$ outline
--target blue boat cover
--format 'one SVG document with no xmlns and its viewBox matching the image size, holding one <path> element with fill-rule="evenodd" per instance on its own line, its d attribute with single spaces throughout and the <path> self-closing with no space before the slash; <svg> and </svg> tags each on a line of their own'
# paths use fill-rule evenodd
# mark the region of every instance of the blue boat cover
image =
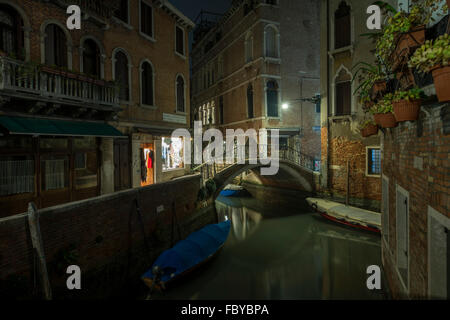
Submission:
<svg viewBox="0 0 450 320">
<path fill-rule="evenodd" d="M 148 270 L 141 278 L 146 278 L 153 279 L 152 269 L 157 265 L 163 272 L 160 281 L 165 282 L 194 267 L 208 258 L 218 251 L 227 239 L 232 224 L 229 220 L 221 223 L 209 225 L 190 235 L 185 239 L 177 243 L 174 247 L 163 252 L 157 259 L 150 270 Z"/>
</svg>

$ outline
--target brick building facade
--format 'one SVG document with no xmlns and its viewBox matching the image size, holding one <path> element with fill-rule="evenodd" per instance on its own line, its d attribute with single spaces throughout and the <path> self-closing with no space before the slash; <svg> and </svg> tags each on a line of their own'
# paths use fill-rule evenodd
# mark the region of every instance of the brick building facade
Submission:
<svg viewBox="0 0 450 320">
<path fill-rule="evenodd" d="M 358 124 L 365 118 L 365 114 L 354 92 L 358 85 L 358 81 L 352 82 L 354 72 L 353 68 L 359 61 L 374 62 L 365 60 L 372 56 L 371 51 L 374 47 L 372 40 L 359 36 L 367 32 L 365 11 L 374 1 L 348 0 L 321 0 L 321 21 L 328 21 L 321 25 L 321 95 L 322 99 L 321 118 L 321 143 L 322 153 L 321 188 L 329 193 L 335 199 L 345 199 L 347 192 L 347 164 L 349 168 L 349 198 L 351 204 L 379 210 L 381 197 L 381 184 L 380 139 L 379 135 L 366 138 L 362 137 L 359 131 Z"/>
<path fill-rule="evenodd" d="M 319 91 L 319 44 L 316 40 L 319 36 L 319 7 L 317 1 L 247 1 L 233 1 L 231 8 L 215 24 L 205 19 L 199 22 L 194 33 L 194 42 L 192 52 L 192 118 L 203 122 L 204 127 L 211 126 L 222 130 L 231 129 L 280 129 L 281 143 L 320 161 L 319 107 L 313 103 L 298 100 L 302 98 L 313 98 Z"/>
<path fill-rule="evenodd" d="M 1 216 L 25 211 L 28 202 L 33 201 L 41 208 L 125 189 L 165 181 L 188 172 L 190 168 L 183 163 L 182 143 L 167 138 L 175 128 L 189 127 L 190 119 L 188 35 L 194 24 L 167 1 L 134 0 L 98 1 L 63 1 L 1 0 L 0 4 L 2 41 L 1 46 L 2 73 L 0 91 L 1 100 L 0 121 L 1 134 L 0 183 L 0 200 Z M 67 7 L 74 4 L 80 5 L 82 15 L 81 30 L 70 30 L 66 27 Z"/>
</svg>

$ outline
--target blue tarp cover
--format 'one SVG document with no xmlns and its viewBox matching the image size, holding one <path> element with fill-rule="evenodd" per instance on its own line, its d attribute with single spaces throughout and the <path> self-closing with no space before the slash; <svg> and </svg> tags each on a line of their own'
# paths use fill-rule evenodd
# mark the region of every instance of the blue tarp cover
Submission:
<svg viewBox="0 0 450 320">
<path fill-rule="evenodd" d="M 186 239 L 179 242 L 172 248 L 163 252 L 154 263 L 151 269 L 146 272 L 142 277 L 145 278 L 153 279 L 154 276 L 152 272 L 153 267 L 158 266 L 163 272 L 161 279 L 163 283 L 194 267 L 218 251 L 227 239 L 231 227 L 231 223 L 229 220 L 218 224 L 209 225 L 200 230 L 189 235 Z"/>
</svg>

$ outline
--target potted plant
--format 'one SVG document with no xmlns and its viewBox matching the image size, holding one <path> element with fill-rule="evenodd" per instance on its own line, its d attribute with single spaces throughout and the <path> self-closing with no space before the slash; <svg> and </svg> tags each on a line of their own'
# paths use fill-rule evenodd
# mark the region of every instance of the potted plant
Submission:
<svg viewBox="0 0 450 320">
<path fill-rule="evenodd" d="M 396 126 L 396 122 L 395 117 L 393 113 L 392 99 L 393 95 L 391 94 L 386 94 L 380 101 L 371 108 L 371 113 L 373 114 L 375 122 L 380 126 L 384 128 L 392 128 Z"/>
<path fill-rule="evenodd" d="M 364 120 L 364 121 L 360 123 L 360 127 L 361 135 L 364 137 L 368 137 L 374 135 L 376 135 L 378 132 L 378 126 L 375 122 L 374 120 L 370 119 L 366 120 Z"/>
<path fill-rule="evenodd" d="M 396 91 L 393 96 L 393 109 L 395 118 L 397 122 L 408 121 L 413 121 L 418 119 L 421 103 L 424 96 L 424 92 L 418 88 L 414 88 L 406 91 Z"/>
<path fill-rule="evenodd" d="M 359 84 L 354 93 L 355 95 L 358 91 L 362 97 L 371 95 L 369 93 L 372 89 L 375 96 L 380 92 L 385 91 L 387 85 L 386 80 L 386 73 L 383 67 L 380 63 L 376 63 L 372 64 L 365 62 L 361 61 L 356 64 L 352 69 L 353 74 L 352 83 L 358 78 Z M 353 70 L 358 69 L 355 71 Z"/>
<path fill-rule="evenodd" d="M 440 102 L 450 101 L 450 92 L 449 88 L 450 80 L 450 38 L 448 34 L 445 34 L 434 40 L 428 40 L 418 49 L 414 53 L 409 62 L 409 67 L 414 68 L 421 73 L 427 73 L 432 72 L 436 93 Z"/>
</svg>

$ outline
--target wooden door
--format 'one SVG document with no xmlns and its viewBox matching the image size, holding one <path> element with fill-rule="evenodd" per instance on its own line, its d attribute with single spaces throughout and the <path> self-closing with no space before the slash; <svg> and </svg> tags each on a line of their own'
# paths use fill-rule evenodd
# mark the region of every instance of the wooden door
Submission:
<svg viewBox="0 0 450 320">
<path fill-rule="evenodd" d="M 128 189 L 131 187 L 130 170 L 130 148 L 128 139 L 117 139 L 114 143 L 114 177 L 115 191 L 118 191 Z"/>
</svg>

